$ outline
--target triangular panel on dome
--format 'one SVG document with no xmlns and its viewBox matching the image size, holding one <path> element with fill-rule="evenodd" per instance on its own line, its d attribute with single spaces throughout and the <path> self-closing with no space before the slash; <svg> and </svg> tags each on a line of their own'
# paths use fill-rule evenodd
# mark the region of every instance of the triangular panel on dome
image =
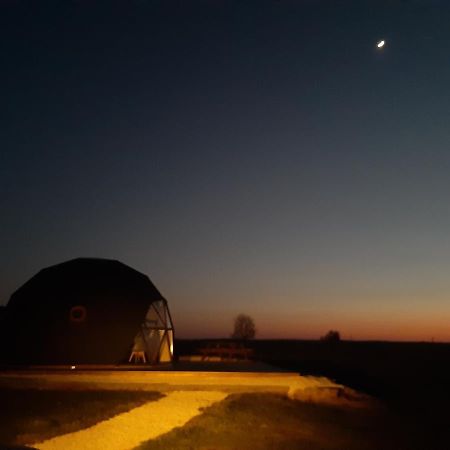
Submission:
<svg viewBox="0 0 450 450">
<path fill-rule="evenodd" d="M 152 302 L 148 310 L 144 321 L 141 326 L 141 328 L 135 338 L 135 342 L 129 358 L 130 363 L 133 361 L 138 362 L 140 361 L 153 363 L 164 362 L 169 362 L 173 360 L 173 345 L 174 331 L 169 309 L 166 300 Z"/>
</svg>

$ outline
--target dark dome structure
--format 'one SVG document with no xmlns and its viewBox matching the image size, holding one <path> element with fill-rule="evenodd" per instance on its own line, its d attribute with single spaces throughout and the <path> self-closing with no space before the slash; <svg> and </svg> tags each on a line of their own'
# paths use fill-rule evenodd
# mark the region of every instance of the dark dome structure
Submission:
<svg viewBox="0 0 450 450">
<path fill-rule="evenodd" d="M 9 364 L 116 364 L 130 360 L 136 347 L 136 339 L 141 342 L 140 352 L 143 361 L 156 362 L 171 360 L 173 352 L 173 328 L 167 302 L 148 277 L 118 261 L 92 258 L 78 258 L 42 270 L 12 294 L 3 315 L 7 337 L 2 341 L 8 343 L 2 359 Z"/>
</svg>

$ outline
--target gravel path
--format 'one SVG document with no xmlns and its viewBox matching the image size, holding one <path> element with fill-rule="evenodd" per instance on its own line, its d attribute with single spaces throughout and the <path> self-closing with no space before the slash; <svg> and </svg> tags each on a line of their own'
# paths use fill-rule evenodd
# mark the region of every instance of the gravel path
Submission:
<svg viewBox="0 0 450 450">
<path fill-rule="evenodd" d="M 174 428 L 182 426 L 193 417 L 201 413 L 200 409 L 222 400 L 229 394 L 215 391 L 175 391 L 169 393 L 161 400 L 149 402 L 128 412 L 121 414 L 83 430 L 59 436 L 37 444 L 32 444 L 36 448 L 42 450 L 96 450 L 100 449 L 117 450 L 124 450 L 131 449 L 146 441 L 168 432 Z"/>
</svg>

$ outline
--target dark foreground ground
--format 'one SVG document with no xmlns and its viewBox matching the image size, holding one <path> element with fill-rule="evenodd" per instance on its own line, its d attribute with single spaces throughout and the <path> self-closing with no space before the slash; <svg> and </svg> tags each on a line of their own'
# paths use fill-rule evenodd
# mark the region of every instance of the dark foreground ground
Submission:
<svg viewBox="0 0 450 450">
<path fill-rule="evenodd" d="M 196 449 L 207 450 L 350 450 L 400 450 L 403 444 L 407 445 L 403 432 L 383 411 L 376 408 L 356 410 L 351 408 L 342 408 L 321 404 L 304 403 L 290 399 L 281 394 L 247 393 L 245 394 L 233 394 L 223 401 L 206 409 L 203 414 L 194 418 L 182 428 L 178 428 L 158 438 L 141 445 L 139 450 L 167 450 L 171 449 L 184 450 Z"/>
<path fill-rule="evenodd" d="M 34 442 L 43 440 L 82 429 L 148 402 L 160 399 L 163 395 L 158 392 L 108 391 L 95 389 L 83 390 L 40 388 L 7 387 L 0 386 L 1 407 L 0 412 L 0 450 L 14 448 L 26 448 Z"/>
<path fill-rule="evenodd" d="M 144 450 L 157 449 L 198 450 L 349 450 L 396 450 L 400 448 L 421 448 L 417 447 L 407 447 L 403 431 L 381 407 L 359 409 L 308 403 L 290 399 L 282 394 L 255 392 L 251 393 L 233 393 L 224 400 L 204 409 L 202 414 L 193 418 L 182 427 L 177 427 L 155 439 L 144 442 L 137 448 Z M 11 389 L 2 393 L 12 408 L 4 408 L 0 415 L 3 426 L 0 430 L 0 448 L 34 448 L 33 443 L 61 434 L 82 429 L 146 402 L 158 399 L 161 394 L 148 392 L 80 390 L 54 390 L 47 388 L 42 390 L 30 389 Z M 122 429 L 121 434 L 133 433 L 131 429 Z M 78 436 L 79 446 L 70 448 L 84 448 Z M 155 419 L 164 421 L 168 417 L 155 417 Z M 113 448 L 123 450 L 123 446 Z M 96 448 L 105 448 L 103 444 Z"/>
<path fill-rule="evenodd" d="M 256 340 L 248 344 L 254 350 L 255 358 L 266 363 L 303 374 L 323 375 L 348 386 L 371 395 L 381 400 L 400 427 L 406 431 L 404 448 L 414 448 L 428 450 L 450 448 L 450 345 L 434 343 L 402 343 L 345 341 L 332 344 L 318 341 Z M 195 354 L 196 350 L 204 346 L 205 341 L 186 340 L 177 342 L 177 355 Z"/>
<path fill-rule="evenodd" d="M 274 366 L 305 375 L 322 375 L 376 398 L 373 407 L 361 408 L 293 400 L 280 392 L 241 392 L 234 386 L 229 397 L 209 407 L 182 427 L 142 444 L 141 449 L 278 450 L 433 450 L 450 448 L 450 345 L 423 343 L 412 344 L 363 342 L 341 342 L 333 344 L 314 341 L 255 341 L 250 344 L 259 363 L 176 363 L 166 370 L 193 370 L 189 374 L 190 383 L 205 384 L 213 374 L 199 374 L 196 370 L 222 371 L 245 370 L 263 371 L 258 378 Z M 44 378 L 37 382 L 7 372 L 0 387 L 0 445 L 29 445 L 44 438 L 80 429 L 151 400 L 156 400 L 171 390 L 166 386 L 168 377 L 181 375 L 184 380 L 187 375 L 163 372 L 148 372 L 146 366 L 139 366 L 140 371 L 125 372 L 106 367 L 99 372 L 107 376 L 127 376 L 126 384 L 107 389 L 96 381 L 83 387 L 70 381 L 69 377 L 96 376 L 96 371 L 74 372 L 63 368 L 56 369 L 39 369 L 38 373 L 44 374 Z M 177 341 L 177 356 L 197 354 L 197 349 L 205 345 L 205 341 Z M 151 388 L 154 392 L 144 392 L 141 385 L 132 384 L 135 376 L 160 380 Z M 195 389 L 190 385 L 182 385 L 175 389 Z M 219 374 L 226 377 L 236 377 L 238 374 Z M 52 372 L 52 381 L 44 379 Z M 156 392 L 159 383 L 162 392 Z"/>
</svg>

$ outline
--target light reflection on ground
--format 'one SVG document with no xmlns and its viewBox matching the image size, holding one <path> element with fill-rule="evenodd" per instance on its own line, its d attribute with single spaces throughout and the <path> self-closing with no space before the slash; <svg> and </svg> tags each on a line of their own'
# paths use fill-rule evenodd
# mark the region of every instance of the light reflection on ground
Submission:
<svg viewBox="0 0 450 450">
<path fill-rule="evenodd" d="M 225 398 L 228 394 L 214 391 L 173 391 L 159 401 L 149 402 L 130 411 L 116 416 L 86 429 L 53 438 L 43 442 L 32 445 L 39 450 L 58 450 L 62 449 L 69 450 L 96 450 L 100 449 L 117 450 L 124 450 L 133 448 L 148 440 L 153 439 L 178 427 L 185 425 L 189 420 L 200 413 L 201 409 Z"/>
</svg>

